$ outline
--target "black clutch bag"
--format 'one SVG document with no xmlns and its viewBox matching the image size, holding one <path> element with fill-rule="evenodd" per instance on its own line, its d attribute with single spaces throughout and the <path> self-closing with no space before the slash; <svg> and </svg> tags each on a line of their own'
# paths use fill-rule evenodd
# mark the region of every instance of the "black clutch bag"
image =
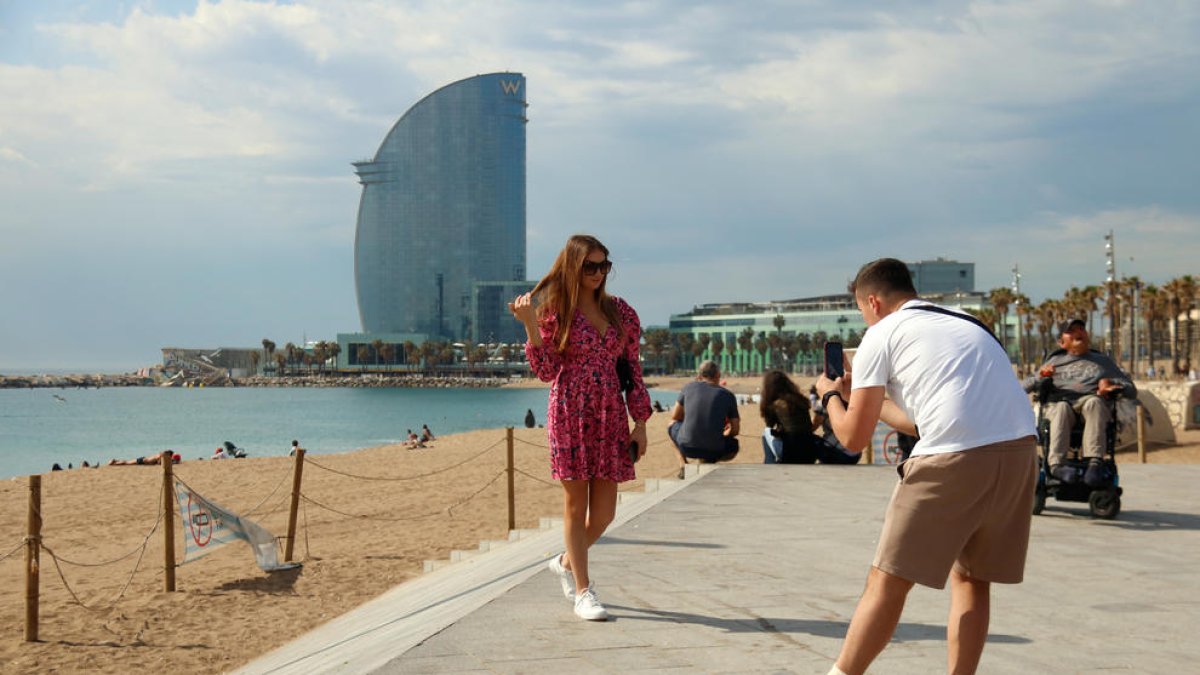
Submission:
<svg viewBox="0 0 1200 675">
<path fill-rule="evenodd" d="M 629 361 L 623 356 L 619 356 L 616 362 L 616 371 L 619 383 L 619 387 L 622 392 L 627 392 L 631 391 L 634 385 L 631 367 Z"/>
</svg>

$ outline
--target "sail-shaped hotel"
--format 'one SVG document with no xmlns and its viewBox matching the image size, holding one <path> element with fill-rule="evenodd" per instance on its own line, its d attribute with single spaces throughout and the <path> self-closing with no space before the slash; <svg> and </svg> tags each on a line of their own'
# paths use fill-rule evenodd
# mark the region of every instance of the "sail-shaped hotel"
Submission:
<svg viewBox="0 0 1200 675">
<path fill-rule="evenodd" d="M 363 334 L 343 336 L 350 342 L 381 338 L 393 343 L 401 340 L 504 341 L 517 338 L 515 321 L 503 310 L 505 301 L 530 286 L 526 280 L 526 80 L 520 73 L 491 73 L 464 79 L 442 87 L 416 103 L 396 122 L 371 160 L 353 163 L 362 187 L 354 250 L 356 291 Z"/>
</svg>

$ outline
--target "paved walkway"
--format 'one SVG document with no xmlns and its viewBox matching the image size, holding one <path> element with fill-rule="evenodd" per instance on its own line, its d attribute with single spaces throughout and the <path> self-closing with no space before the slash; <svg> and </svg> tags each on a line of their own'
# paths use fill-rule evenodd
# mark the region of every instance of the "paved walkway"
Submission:
<svg viewBox="0 0 1200 675">
<path fill-rule="evenodd" d="M 595 588 L 613 616 L 607 623 L 578 621 L 543 562 L 562 548 L 560 528 L 551 529 L 426 575 L 250 664 L 242 672 L 434 673 L 455 672 L 529 673 L 598 672 L 825 673 L 835 658 L 871 559 L 883 511 L 896 477 L 891 467 L 755 466 L 726 466 L 684 482 L 662 481 L 663 489 L 621 505 L 618 522 L 592 551 Z M 1044 515 L 1036 517 L 1025 584 L 994 587 L 992 625 L 980 673 L 1195 673 L 1200 659 L 1200 505 L 1194 497 L 1200 484 L 1199 466 L 1122 465 L 1123 511 L 1116 521 L 1091 520 L 1084 505 L 1051 503 Z M 898 674 L 944 672 L 947 592 L 915 588 L 893 641 L 871 671 Z"/>
</svg>

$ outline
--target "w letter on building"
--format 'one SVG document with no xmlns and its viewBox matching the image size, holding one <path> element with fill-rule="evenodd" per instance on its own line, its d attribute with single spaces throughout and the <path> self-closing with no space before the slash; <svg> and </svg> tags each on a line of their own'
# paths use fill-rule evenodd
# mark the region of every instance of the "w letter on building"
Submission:
<svg viewBox="0 0 1200 675">
<path fill-rule="evenodd" d="M 505 94 L 514 95 L 518 93 L 520 88 L 521 82 L 520 80 L 514 81 L 500 80 L 500 84 Z"/>
</svg>

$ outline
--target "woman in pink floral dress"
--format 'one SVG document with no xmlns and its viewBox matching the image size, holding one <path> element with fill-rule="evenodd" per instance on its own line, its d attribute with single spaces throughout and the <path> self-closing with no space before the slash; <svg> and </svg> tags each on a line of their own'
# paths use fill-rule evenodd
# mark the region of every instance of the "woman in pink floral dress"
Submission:
<svg viewBox="0 0 1200 675">
<path fill-rule="evenodd" d="M 574 601 L 576 615 L 587 620 L 606 620 L 607 614 L 591 587 L 588 566 L 588 549 L 600 537 L 615 516 L 618 482 L 635 479 L 634 465 L 627 448 L 635 441 L 639 458 L 647 451 L 646 422 L 651 413 L 650 399 L 643 382 L 638 354 L 641 330 L 637 314 L 625 301 L 604 292 L 610 265 L 607 248 L 593 236 L 572 235 L 547 274 L 532 291 L 510 302 L 509 309 L 525 326 L 528 338 L 525 351 L 533 371 L 542 381 L 553 382 L 549 396 L 547 423 L 553 478 L 560 480 L 564 490 L 564 522 L 565 554 L 552 559 L 548 566 L 559 578 L 565 595 Z M 633 388 L 622 397 L 616 366 L 619 356 L 627 358 L 632 376 Z M 632 432 L 629 428 L 629 416 L 635 421 Z"/>
</svg>

